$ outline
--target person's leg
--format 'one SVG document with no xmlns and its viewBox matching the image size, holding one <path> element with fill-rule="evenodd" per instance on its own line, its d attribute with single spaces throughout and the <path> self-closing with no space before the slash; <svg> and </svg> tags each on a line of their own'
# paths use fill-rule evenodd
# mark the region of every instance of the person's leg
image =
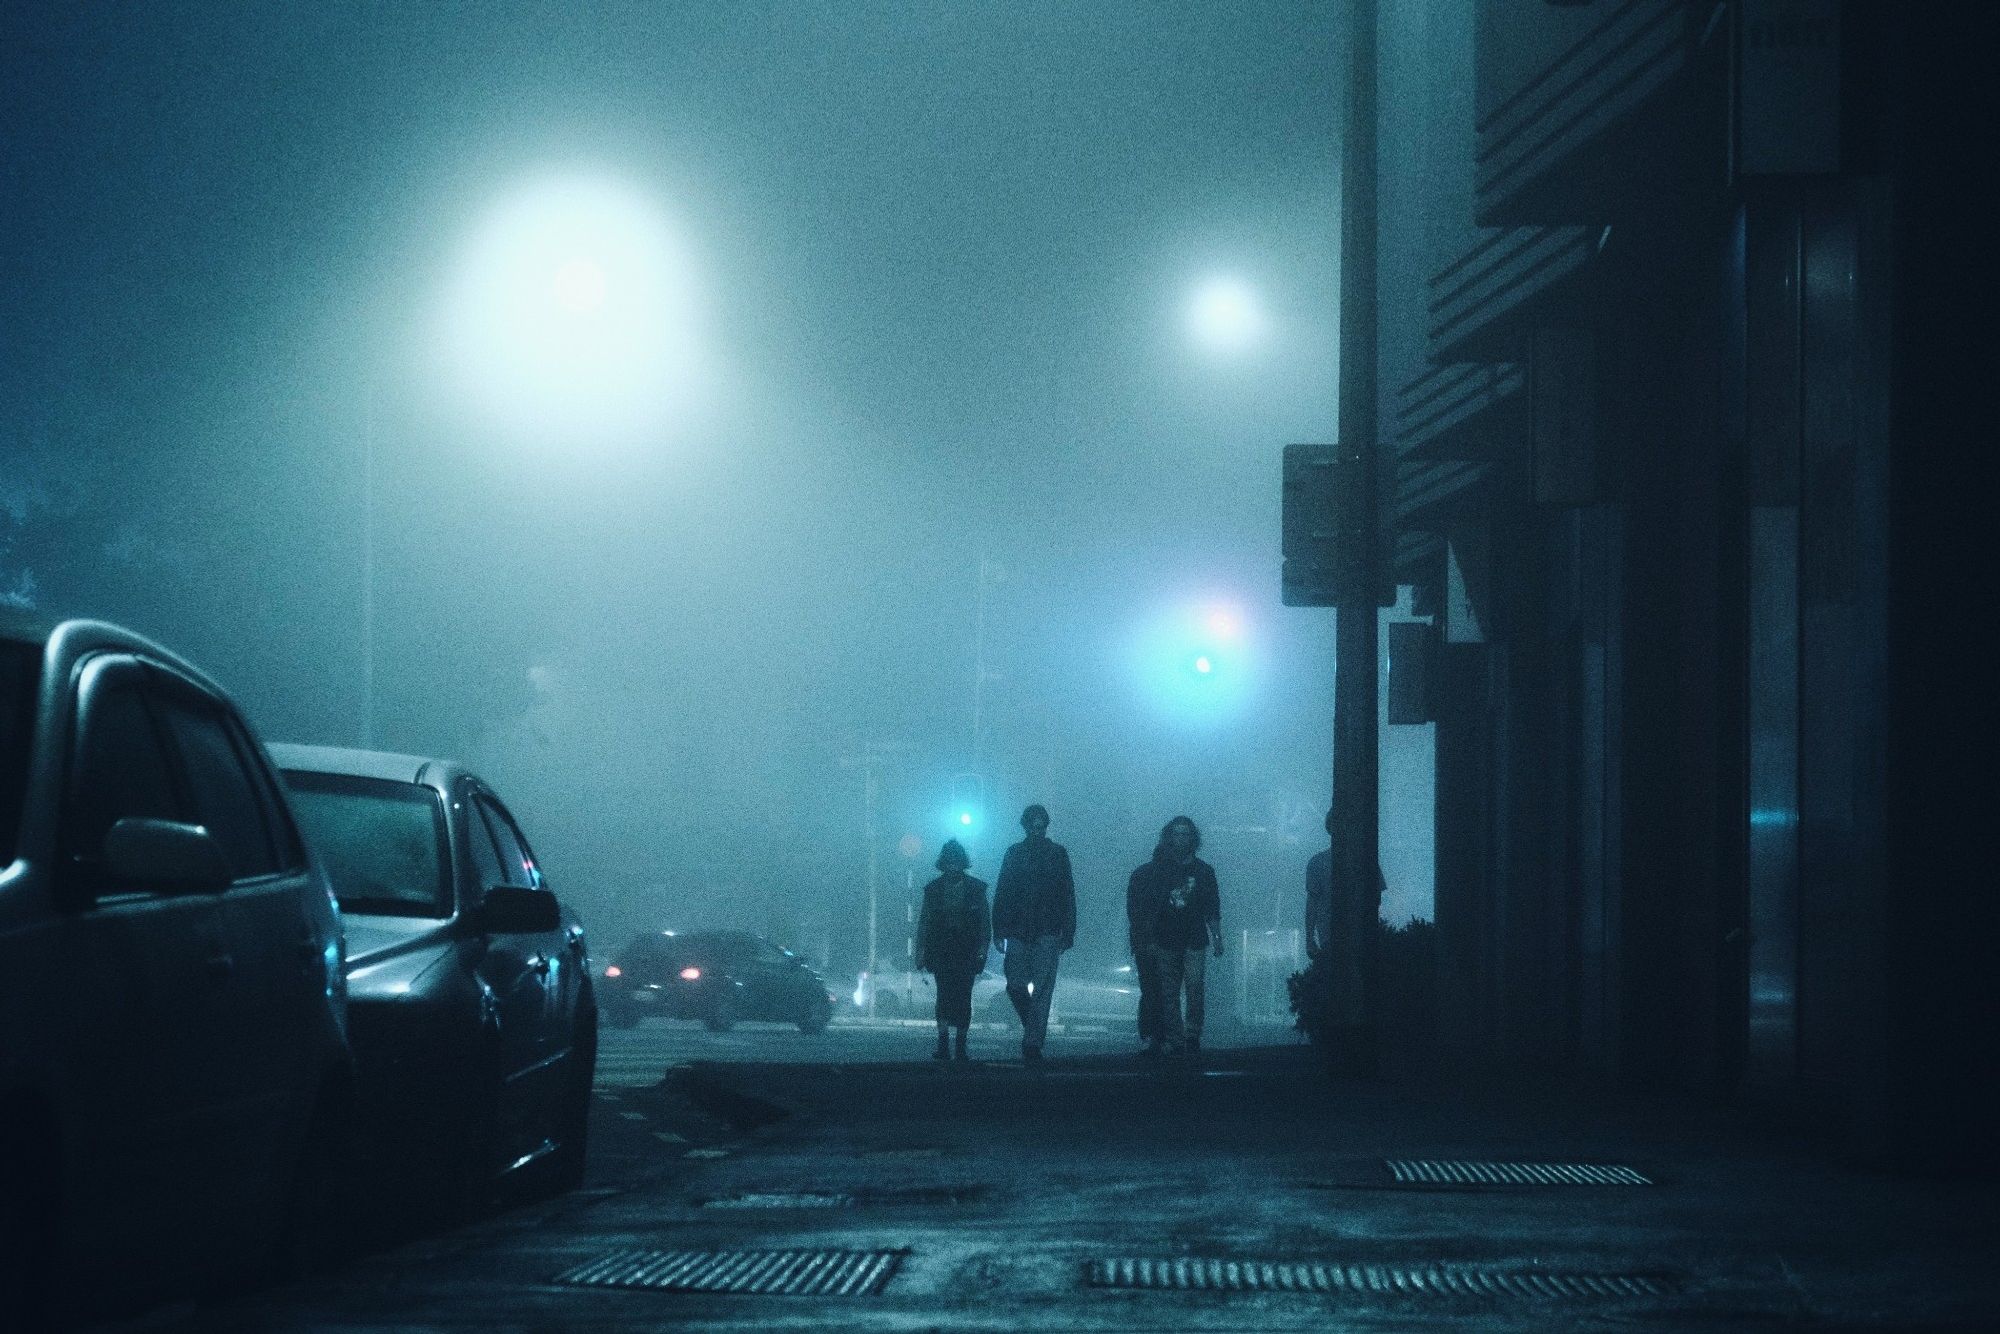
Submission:
<svg viewBox="0 0 2000 1334">
<path fill-rule="evenodd" d="M 1006 993 L 1016 1012 L 1025 1034 L 1030 1026 L 1030 996 L 1027 985 L 1033 978 L 1032 951 L 1030 942 L 1011 939 L 1004 943 L 1003 973 L 1006 983 Z"/>
<path fill-rule="evenodd" d="M 1205 949 L 1198 948 L 1186 951 L 1184 969 L 1187 998 L 1186 1032 L 1187 1046 L 1190 1051 L 1199 1051 L 1205 1019 L 1205 974 L 1208 955 Z"/>
<path fill-rule="evenodd" d="M 1179 1051 L 1183 1041 L 1183 1027 L 1180 1000 L 1186 952 L 1176 948 L 1157 948 L 1155 952 L 1157 985 L 1156 1024 L 1161 1043 L 1168 1051 Z"/>
<path fill-rule="evenodd" d="M 1024 1048 L 1038 1053 L 1045 1043 L 1047 1025 L 1061 952 L 1060 942 L 1054 936 L 1043 936 L 1034 941 L 1030 953 L 1033 964 L 1033 993 L 1030 999 L 1030 1009 L 1024 1027 Z"/>
<path fill-rule="evenodd" d="M 940 1058 L 944 1059 L 946 1042 L 946 1027 L 955 1030 L 955 1057 L 960 1060 L 966 1059 L 966 1031 L 970 1023 L 971 995 L 973 975 L 969 970 L 937 976 L 938 1009 L 940 1024 Z"/>
<path fill-rule="evenodd" d="M 1157 971 L 1151 947 L 1141 947 L 1134 958 L 1134 969 L 1139 989 L 1139 1003 L 1137 1019 L 1138 1035 L 1143 1046 L 1150 1047 L 1156 1046 L 1159 1040 Z"/>
</svg>

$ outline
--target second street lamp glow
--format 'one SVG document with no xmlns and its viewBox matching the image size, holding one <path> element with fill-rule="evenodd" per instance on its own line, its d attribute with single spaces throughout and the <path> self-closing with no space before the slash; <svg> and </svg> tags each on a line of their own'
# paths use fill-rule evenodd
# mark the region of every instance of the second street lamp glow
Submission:
<svg viewBox="0 0 2000 1334">
<path fill-rule="evenodd" d="M 1219 277 L 1210 280 L 1196 291 L 1188 311 L 1189 328 L 1194 338 L 1214 353 L 1232 354 L 1243 351 L 1261 340 L 1265 329 L 1265 318 L 1254 290 L 1237 278 Z"/>
</svg>

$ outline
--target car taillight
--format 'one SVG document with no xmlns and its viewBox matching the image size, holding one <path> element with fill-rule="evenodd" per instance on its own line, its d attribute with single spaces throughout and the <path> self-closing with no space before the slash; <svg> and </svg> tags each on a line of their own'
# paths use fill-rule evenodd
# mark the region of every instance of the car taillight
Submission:
<svg viewBox="0 0 2000 1334">
<path fill-rule="evenodd" d="M 683 980 L 693 981 L 698 980 L 701 976 L 701 970 L 697 967 L 690 966 L 680 970 L 679 975 Z"/>
<path fill-rule="evenodd" d="M 622 976 L 622 970 L 616 964 L 605 967 L 604 974 L 607 978 L 616 978 Z"/>
</svg>

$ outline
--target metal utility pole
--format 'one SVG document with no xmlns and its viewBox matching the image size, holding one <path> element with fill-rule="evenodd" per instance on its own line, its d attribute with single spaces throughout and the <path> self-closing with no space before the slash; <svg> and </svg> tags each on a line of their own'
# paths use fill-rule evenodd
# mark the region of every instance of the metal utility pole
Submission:
<svg viewBox="0 0 2000 1334">
<path fill-rule="evenodd" d="M 891 756 L 908 748 L 902 742 L 865 742 L 858 752 L 841 758 L 839 762 L 843 769 L 860 769 L 863 779 L 863 832 L 866 850 L 867 928 L 867 968 L 871 984 L 868 991 L 868 1012 L 872 1018 L 875 1011 L 874 977 L 878 967 L 879 944 L 880 855 L 877 819 L 880 768 Z"/>
<path fill-rule="evenodd" d="M 1342 153 L 1341 288 L 1338 431 L 1345 483 L 1338 499 L 1341 542 L 1354 544 L 1343 556 L 1352 577 L 1342 581 L 1336 606 L 1335 746 L 1333 759 L 1334 865 L 1336 901 L 1354 904 L 1356 921 L 1335 926 L 1361 932 L 1360 940 L 1373 943 L 1379 847 L 1378 624 L 1382 577 L 1378 427 L 1377 198 L 1377 0 L 1350 0 L 1350 62 Z"/>
<path fill-rule="evenodd" d="M 989 561 L 982 552 L 978 562 L 974 651 L 975 663 L 972 706 L 972 767 L 975 772 L 982 772 L 984 715 L 983 706 L 984 687 L 990 678 L 985 659 L 985 625 L 988 587 L 1005 577 L 998 563 Z"/>
</svg>

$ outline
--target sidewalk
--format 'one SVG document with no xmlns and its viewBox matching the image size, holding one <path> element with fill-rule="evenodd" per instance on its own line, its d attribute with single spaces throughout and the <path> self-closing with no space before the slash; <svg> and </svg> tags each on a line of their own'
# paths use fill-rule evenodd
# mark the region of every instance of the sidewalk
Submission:
<svg viewBox="0 0 2000 1334">
<path fill-rule="evenodd" d="M 610 1109 L 623 1146 L 608 1143 L 587 1192 L 364 1262 L 327 1283 L 200 1313 L 200 1329 L 717 1328 L 1190 1329 L 1740 1327 L 1764 1324 L 1990 1327 L 2000 1316 L 1994 1190 L 1844 1171 L 1796 1145 L 1743 1133 L 1717 1112 L 1519 1088 L 1473 1095 L 1328 1082 L 1295 1047 L 1214 1053 L 1203 1068 L 1153 1066 L 1122 1055 L 1067 1058 L 1054 1046 L 1048 1065 L 699 1065 Z M 592 1273 L 616 1280 L 619 1255 L 702 1252 L 837 1251 L 797 1265 L 884 1252 L 866 1295 L 778 1296 L 580 1286 L 555 1280 L 611 1256 Z M 1652 1185 L 1398 1183 L 1385 1159 L 1627 1167 Z M 734 1139 L 693 1147 L 655 1139 L 648 1116 L 733 1129 Z"/>
</svg>

